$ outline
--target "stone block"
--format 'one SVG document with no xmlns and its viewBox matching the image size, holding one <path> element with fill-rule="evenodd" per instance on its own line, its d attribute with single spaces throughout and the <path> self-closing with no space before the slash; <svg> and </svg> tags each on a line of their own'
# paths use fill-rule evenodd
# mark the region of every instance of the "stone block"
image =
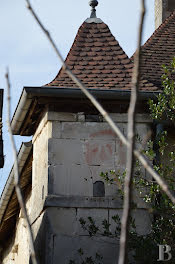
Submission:
<svg viewBox="0 0 175 264">
<path fill-rule="evenodd" d="M 97 166 L 105 165 L 113 167 L 114 165 L 115 146 L 115 141 L 113 140 L 86 140 L 84 144 L 84 154 L 85 164 L 92 165 L 99 165 Z"/>
<path fill-rule="evenodd" d="M 76 121 L 77 119 L 77 115 L 73 113 L 63 112 L 49 111 L 47 114 L 48 121 L 63 121 L 67 122 Z"/>
<path fill-rule="evenodd" d="M 61 129 L 62 125 L 60 121 L 53 121 L 52 124 L 52 129 L 51 138 L 59 138 L 57 139 L 61 138 Z"/>
<path fill-rule="evenodd" d="M 122 123 L 126 123 L 128 119 L 127 114 L 123 113 L 124 114 L 120 113 L 109 113 L 109 114 L 113 121 L 117 123 L 117 124 Z M 106 121 L 103 117 L 103 122 L 107 122 Z"/>
<path fill-rule="evenodd" d="M 90 208 L 90 209 L 94 208 L 101 209 L 99 208 L 105 209 L 107 209 L 112 208 L 110 209 L 122 208 L 123 204 L 123 202 L 122 201 L 118 199 L 118 200 L 114 197 L 102 197 L 82 196 L 74 196 L 76 195 L 68 196 L 51 194 L 46 197 L 45 204 L 44 203 L 45 208 L 51 207 L 64 208 Z"/>
<path fill-rule="evenodd" d="M 116 137 L 116 135 L 107 123 L 93 122 L 87 122 L 83 123 L 79 122 L 63 122 L 62 127 L 62 138 L 69 138 L 82 139 L 86 139 L 90 138 L 94 140 L 97 139 L 105 139 L 103 140 L 110 139 L 115 139 Z"/>
<path fill-rule="evenodd" d="M 109 140 L 88 140 L 82 141 L 84 140 L 66 139 L 49 139 L 48 145 L 49 157 L 49 164 L 70 164 L 68 165 L 77 164 L 98 165 L 98 166 L 103 165 L 107 165 L 113 167 L 114 165 L 115 143 L 115 141 Z"/>
<path fill-rule="evenodd" d="M 121 169 L 122 170 L 126 168 L 126 152 L 127 150 L 125 145 L 118 139 L 116 140 L 116 144 L 115 157 L 114 155 L 115 159 L 115 165 L 116 167 Z"/>
<path fill-rule="evenodd" d="M 117 123 L 117 124 L 124 123 L 128 123 L 128 114 L 122 113 L 123 114 L 119 113 L 111 113 L 109 114 L 113 121 Z M 151 123 L 152 121 L 152 119 L 151 119 L 149 114 L 136 114 L 136 123 Z M 103 121 L 106 122 L 106 121 L 103 117 Z"/>
<path fill-rule="evenodd" d="M 103 181 L 102 177 L 100 177 L 100 173 L 109 171 L 114 168 L 110 166 L 99 166 L 77 165 L 69 165 L 69 166 L 65 164 L 66 165 L 54 165 L 49 167 L 49 185 L 52 184 L 49 187 L 50 193 L 60 194 L 73 195 L 76 193 L 78 195 L 82 194 L 84 196 L 88 195 L 92 196 L 93 184 L 97 181 Z M 108 185 L 110 184 L 105 183 L 105 196 L 118 196 L 118 189 L 116 185 L 114 184 Z"/>
<path fill-rule="evenodd" d="M 77 164 L 82 164 L 83 162 L 83 146 L 84 142 L 80 140 L 66 139 L 53 139 L 53 138 L 48 140 L 49 161 L 49 164 L 56 164 L 54 165 L 63 164 L 70 164 L 68 165 Z"/>
<path fill-rule="evenodd" d="M 93 238 L 81 236 L 79 237 L 63 236 L 57 235 L 54 239 L 54 247 L 53 264 L 57 264 L 59 263 L 66 264 L 70 262 L 70 260 L 74 260 L 77 263 L 81 263 L 83 258 L 90 257 L 95 258 L 96 253 L 103 257 L 102 263 L 105 264 L 116 264 L 116 260 L 118 259 L 119 245 L 117 241 L 113 239 L 101 237 L 93 237 Z M 79 256 L 78 251 L 81 247 L 84 253 L 83 257 Z"/>
<path fill-rule="evenodd" d="M 152 131 L 150 126 L 149 124 L 139 123 L 141 124 L 136 124 L 136 143 L 138 143 L 142 144 L 149 139 L 150 139 Z M 138 135 L 138 139 L 137 137 Z"/>
<path fill-rule="evenodd" d="M 80 112 L 78 113 L 77 114 L 77 121 L 80 122 L 85 122 L 85 116 L 84 112 Z"/>
<path fill-rule="evenodd" d="M 144 209 L 135 209 L 137 210 L 133 210 L 132 215 L 135 220 L 136 228 L 137 233 L 140 235 L 145 235 L 150 233 L 151 231 L 151 223 L 153 219 L 152 214 L 150 214 L 148 210 Z"/>
<path fill-rule="evenodd" d="M 71 166 L 63 165 L 58 165 L 54 166 L 50 166 L 49 169 L 49 174 L 51 178 L 53 179 L 48 181 L 51 182 L 52 186 L 48 188 L 51 189 L 53 194 L 59 195 L 63 195 L 92 196 L 93 192 L 93 184 L 92 182 L 91 173 L 88 167 L 89 166 L 77 165 L 69 165 Z"/>
<path fill-rule="evenodd" d="M 47 211 L 47 215 L 49 223 L 50 226 L 54 234 L 61 234 L 70 236 L 75 235 L 76 229 L 76 209 L 74 208 L 48 208 Z"/>
</svg>

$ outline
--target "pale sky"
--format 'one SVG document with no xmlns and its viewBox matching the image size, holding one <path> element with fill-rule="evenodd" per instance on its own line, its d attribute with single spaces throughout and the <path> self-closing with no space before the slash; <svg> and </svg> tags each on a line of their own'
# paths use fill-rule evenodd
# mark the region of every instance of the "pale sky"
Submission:
<svg viewBox="0 0 175 264">
<path fill-rule="evenodd" d="M 0 35 L 1 39 L 0 52 L 0 88 L 4 88 L 3 125 L 4 153 L 5 157 L 5 164 L 3 169 L 0 169 L 0 194 L 13 164 L 12 152 L 6 125 L 6 82 L 4 76 L 7 65 L 10 70 L 10 75 L 12 87 L 12 116 L 15 109 L 21 93 L 24 86 L 40 86 L 50 82 L 57 74 L 61 66 L 54 52 L 50 46 L 46 38 L 37 25 L 26 6 L 26 0 L 5 0 L 0 2 Z M 39 16 L 55 40 L 64 58 L 69 51 L 78 30 L 83 21 L 90 16 L 90 8 L 88 4 L 89 0 L 69 0 L 65 1 L 53 0 L 33 0 L 31 2 Z M 97 8 L 97 17 L 101 18 L 109 27 L 112 33 L 119 42 L 126 53 L 130 56 L 133 54 L 136 48 L 137 32 L 138 27 L 140 6 L 141 0 L 99 0 L 99 5 Z M 147 0 L 147 10 L 144 31 L 144 42 L 150 37 L 154 30 L 154 0 Z M 18 150 L 22 141 L 29 141 L 30 138 L 15 136 Z"/>
</svg>

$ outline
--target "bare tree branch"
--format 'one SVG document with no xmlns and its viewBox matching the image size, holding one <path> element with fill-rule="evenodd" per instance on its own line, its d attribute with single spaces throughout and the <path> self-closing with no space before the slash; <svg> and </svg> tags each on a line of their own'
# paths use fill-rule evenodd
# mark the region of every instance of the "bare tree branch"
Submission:
<svg viewBox="0 0 175 264">
<path fill-rule="evenodd" d="M 57 47 L 48 30 L 46 30 L 41 21 L 35 12 L 29 0 L 24 0 L 27 2 L 27 6 L 28 8 L 31 12 L 37 22 L 47 37 L 50 43 L 54 49 L 58 57 L 62 63 L 65 71 L 68 75 L 79 87 L 82 91 L 97 109 L 108 123 L 110 126 L 114 131 L 124 145 L 129 146 L 129 142 L 128 141 L 118 127 L 114 122 L 109 115 L 95 98 L 90 93 L 82 83 L 71 71 L 67 66 Z M 134 154 L 136 158 L 140 161 L 145 168 L 157 182 L 172 202 L 175 204 L 175 198 L 169 189 L 167 184 L 166 183 L 154 170 L 149 164 L 142 154 L 138 151 L 134 149 Z"/>
<path fill-rule="evenodd" d="M 128 263 L 127 245 L 128 241 L 129 229 L 129 218 L 131 209 L 132 193 L 132 181 L 134 166 L 134 153 L 133 151 L 135 147 L 135 128 L 136 110 L 136 106 L 138 94 L 140 74 L 140 66 L 141 48 L 142 34 L 143 30 L 143 26 L 145 11 L 145 2 L 146 1 L 142 0 L 142 5 L 140 25 L 139 29 L 138 38 L 138 45 L 134 60 L 134 66 L 132 78 L 132 86 L 130 104 L 128 114 L 128 141 L 129 143 L 127 149 L 127 160 L 126 169 L 127 169 L 126 173 L 124 189 L 124 200 L 123 213 L 121 223 L 120 247 L 119 258 L 119 264 L 123 264 Z"/>
<path fill-rule="evenodd" d="M 11 104 L 10 89 L 11 87 L 9 79 L 9 73 L 8 68 L 5 76 L 7 81 L 7 118 L 8 130 L 10 137 L 10 141 L 11 141 L 14 158 L 14 183 L 17 196 L 19 204 L 27 224 L 27 229 L 29 234 L 30 246 L 30 254 L 33 264 L 37 264 L 35 248 L 34 247 L 34 241 L 32 229 L 30 223 L 29 217 L 28 216 L 27 211 L 23 197 L 20 186 L 19 173 L 18 161 L 17 152 L 14 139 L 12 132 L 10 121 L 11 115 Z"/>
</svg>

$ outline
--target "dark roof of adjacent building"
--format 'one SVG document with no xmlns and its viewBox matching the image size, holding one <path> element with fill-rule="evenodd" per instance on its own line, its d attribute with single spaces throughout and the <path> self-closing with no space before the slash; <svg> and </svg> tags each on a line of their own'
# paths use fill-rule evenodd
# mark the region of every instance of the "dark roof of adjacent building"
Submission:
<svg viewBox="0 0 175 264">
<path fill-rule="evenodd" d="M 168 66 L 175 55 L 175 10 L 159 27 L 147 41 L 143 46 L 142 49 L 142 55 L 141 72 L 141 76 L 158 87 L 161 88 L 161 77 L 163 73 L 163 70 L 162 65 L 164 64 Z"/>
<path fill-rule="evenodd" d="M 99 19 L 87 19 L 81 26 L 79 29 L 71 49 L 65 61 L 70 70 L 76 75 L 87 88 L 102 89 L 107 89 L 130 90 L 131 86 L 131 79 L 133 64 L 119 44 L 119 43 L 112 34 L 108 26 Z M 66 73 L 63 68 L 62 68 L 57 75 L 54 80 L 46 86 L 52 86 L 68 88 L 77 88 L 77 85 L 70 79 Z M 142 79 L 140 86 L 140 90 L 145 90 L 153 91 L 158 89 L 153 84 L 148 82 L 146 79 Z"/>
</svg>

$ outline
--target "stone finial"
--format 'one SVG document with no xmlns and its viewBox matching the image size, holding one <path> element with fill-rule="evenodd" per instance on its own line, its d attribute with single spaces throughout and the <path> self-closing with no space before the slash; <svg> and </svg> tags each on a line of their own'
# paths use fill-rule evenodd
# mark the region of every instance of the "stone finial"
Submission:
<svg viewBox="0 0 175 264">
<path fill-rule="evenodd" d="M 98 6 L 98 1 L 96 0 L 90 0 L 89 3 L 90 6 L 92 7 L 91 14 L 90 18 L 96 18 L 96 11 L 95 7 Z"/>
</svg>

